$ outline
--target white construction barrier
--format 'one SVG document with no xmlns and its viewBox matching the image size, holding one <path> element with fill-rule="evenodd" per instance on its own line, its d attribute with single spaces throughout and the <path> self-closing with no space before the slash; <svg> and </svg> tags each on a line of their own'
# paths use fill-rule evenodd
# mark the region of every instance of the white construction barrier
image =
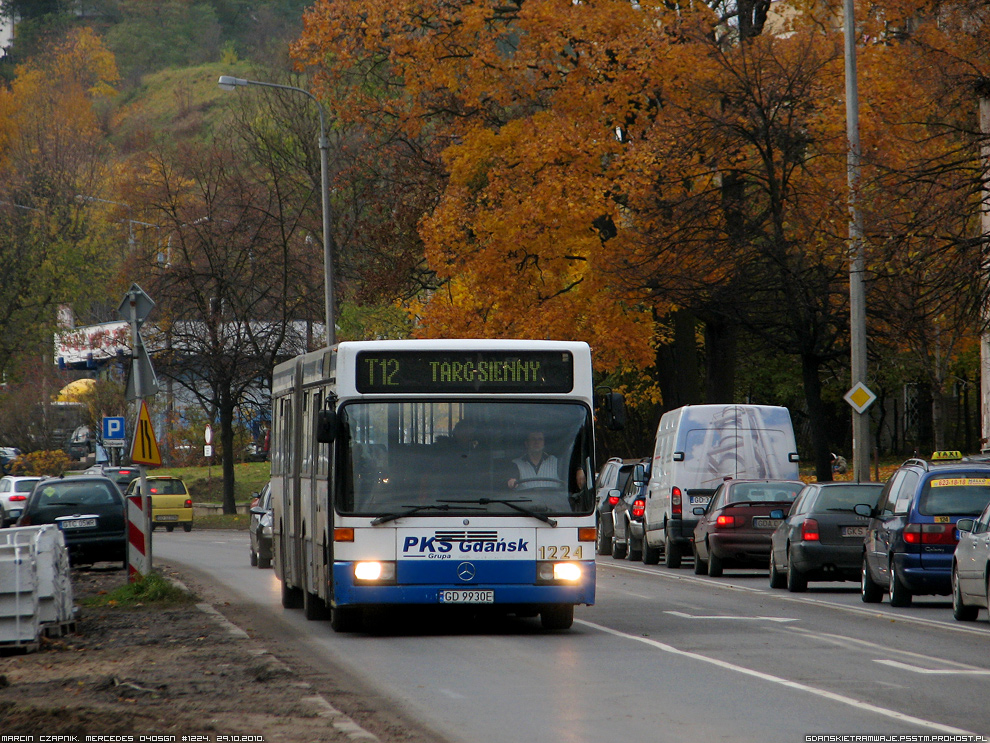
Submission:
<svg viewBox="0 0 990 743">
<path fill-rule="evenodd" d="M 75 618 L 69 561 L 62 532 L 53 524 L 33 527 L 19 527 L 0 530 L 0 649 L 7 647 L 36 649 L 42 634 L 61 634 L 70 629 Z"/>
</svg>

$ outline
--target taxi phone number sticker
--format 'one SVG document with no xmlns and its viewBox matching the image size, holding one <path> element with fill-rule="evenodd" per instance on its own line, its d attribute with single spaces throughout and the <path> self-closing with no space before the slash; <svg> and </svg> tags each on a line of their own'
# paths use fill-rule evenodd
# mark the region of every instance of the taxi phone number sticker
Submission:
<svg viewBox="0 0 990 743">
<path fill-rule="evenodd" d="M 930 482 L 931 487 L 948 487 L 971 486 L 990 486 L 990 478 L 943 478 L 939 479 L 934 479 Z"/>
</svg>

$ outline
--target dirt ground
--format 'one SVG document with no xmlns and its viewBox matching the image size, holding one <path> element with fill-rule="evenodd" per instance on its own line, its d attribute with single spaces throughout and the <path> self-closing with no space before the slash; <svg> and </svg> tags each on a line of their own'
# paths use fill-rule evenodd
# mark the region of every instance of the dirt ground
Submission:
<svg viewBox="0 0 990 743">
<path fill-rule="evenodd" d="M 314 669 L 275 632 L 263 637 L 264 621 L 255 623 L 231 610 L 235 622 L 249 625 L 248 638 L 192 603 L 172 608 L 81 608 L 73 633 L 44 639 L 39 651 L 20 655 L 0 650 L 0 731 L 3 735 L 74 736 L 81 742 L 88 736 L 148 736 L 148 740 L 184 740 L 220 743 L 225 739 L 293 743 L 364 740 L 403 743 L 431 743 L 438 738 L 398 715 L 393 702 L 360 688 L 335 668 Z M 115 589 L 126 581 L 123 570 L 73 569 L 73 588 L 75 600 Z M 162 572 L 183 582 L 203 602 L 205 589 L 167 567 Z M 222 613 L 228 608 L 215 596 L 204 598 Z"/>
</svg>

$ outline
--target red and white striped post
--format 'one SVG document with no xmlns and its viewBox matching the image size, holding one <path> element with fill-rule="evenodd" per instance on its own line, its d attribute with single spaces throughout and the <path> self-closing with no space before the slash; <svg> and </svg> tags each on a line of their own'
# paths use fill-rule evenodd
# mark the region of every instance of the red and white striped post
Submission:
<svg viewBox="0 0 990 743">
<path fill-rule="evenodd" d="M 128 542 L 128 582 L 136 582 L 148 574 L 150 567 L 150 543 L 145 537 L 146 531 L 147 515 L 142 508 L 142 495 L 127 496 Z"/>
</svg>

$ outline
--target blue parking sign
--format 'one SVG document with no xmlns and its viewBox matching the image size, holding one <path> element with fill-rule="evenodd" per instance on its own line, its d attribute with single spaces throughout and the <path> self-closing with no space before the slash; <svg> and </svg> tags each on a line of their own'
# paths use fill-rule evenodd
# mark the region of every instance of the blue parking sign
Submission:
<svg viewBox="0 0 990 743">
<path fill-rule="evenodd" d="M 112 445 L 118 442 L 122 446 L 125 438 L 125 417 L 104 417 L 102 429 L 104 445 Z"/>
</svg>

